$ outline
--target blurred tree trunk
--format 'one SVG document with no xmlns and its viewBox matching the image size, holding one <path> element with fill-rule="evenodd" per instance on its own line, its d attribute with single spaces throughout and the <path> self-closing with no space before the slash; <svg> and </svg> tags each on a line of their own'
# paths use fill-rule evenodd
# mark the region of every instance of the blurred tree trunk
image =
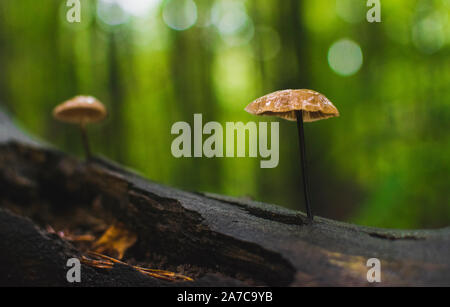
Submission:
<svg viewBox="0 0 450 307">
<path fill-rule="evenodd" d="M 170 64 L 171 66 L 171 79 L 173 82 L 173 91 L 177 105 L 177 120 L 183 120 L 193 124 L 193 113 L 201 113 L 203 117 L 203 124 L 209 121 L 217 121 L 218 110 L 213 81 L 213 68 L 214 54 L 205 46 L 205 42 L 201 38 L 206 30 L 199 28 L 194 28 L 187 31 L 172 31 L 173 48 L 171 50 Z M 199 159 L 190 159 L 179 165 L 178 170 L 179 175 L 175 176 L 177 184 L 185 187 L 212 186 L 220 186 L 220 159 L 214 159 L 210 160 L 205 164 L 205 160 Z M 192 142 L 192 151 L 194 145 Z"/>
<path fill-rule="evenodd" d="M 132 48 L 130 42 L 130 37 L 131 33 L 125 29 L 121 30 L 127 31 L 127 35 L 112 30 L 108 39 L 108 51 L 107 60 L 109 71 L 108 78 L 108 92 L 110 97 L 111 109 L 116 111 L 110 115 L 112 123 L 112 127 L 117 127 L 115 130 L 116 137 L 106 139 L 110 142 L 107 145 L 118 161 L 124 161 L 125 159 L 127 148 L 125 145 L 128 136 L 124 133 L 125 128 L 122 111 L 124 107 L 125 95 L 125 85 L 128 83 L 125 81 L 133 75 L 125 75 L 125 72 L 120 68 L 131 61 L 132 52 L 128 52 L 126 56 L 119 56 L 119 48 L 125 49 Z M 118 37 L 120 34 L 120 43 Z M 132 144 L 127 145 L 132 147 Z"/>
</svg>

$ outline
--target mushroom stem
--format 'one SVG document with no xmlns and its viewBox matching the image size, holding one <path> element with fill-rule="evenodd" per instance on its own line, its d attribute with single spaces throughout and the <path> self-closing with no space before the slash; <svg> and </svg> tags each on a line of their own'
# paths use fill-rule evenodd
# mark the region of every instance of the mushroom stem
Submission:
<svg viewBox="0 0 450 307">
<path fill-rule="evenodd" d="M 313 214 L 311 210 L 309 192 L 309 187 L 308 189 L 309 184 L 308 180 L 307 167 L 306 155 L 305 144 L 304 132 L 303 123 L 303 110 L 297 111 L 296 112 L 297 125 L 299 140 L 299 144 L 301 155 L 301 160 L 303 179 L 303 183 L 305 202 L 308 220 L 311 222 L 313 221 Z"/>
<path fill-rule="evenodd" d="M 90 159 L 91 157 L 91 153 L 88 139 L 86 129 L 86 125 L 83 123 L 80 124 L 80 125 L 82 137 L 83 144 L 85 151 L 86 159 Z"/>
</svg>

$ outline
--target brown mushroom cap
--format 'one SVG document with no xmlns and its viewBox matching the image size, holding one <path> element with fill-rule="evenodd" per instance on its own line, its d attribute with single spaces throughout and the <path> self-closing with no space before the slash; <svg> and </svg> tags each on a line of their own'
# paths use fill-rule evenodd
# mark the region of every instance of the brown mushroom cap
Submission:
<svg viewBox="0 0 450 307">
<path fill-rule="evenodd" d="M 59 105 L 54 108 L 53 113 L 54 118 L 61 121 L 69 123 L 84 124 L 96 122 L 103 120 L 106 117 L 107 113 L 105 106 L 99 101 L 95 98 L 91 96 L 78 96 L 66 101 Z"/>
<path fill-rule="evenodd" d="M 339 116 L 339 112 L 335 106 L 323 95 L 315 91 L 307 89 L 299 89 L 295 90 L 289 89 L 274 92 L 259 98 L 249 104 L 245 109 L 248 112 L 255 115 L 262 115 L 275 116 L 289 120 L 294 121 L 296 120 L 295 110 L 303 110 L 303 122 L 310 122 Z"/>
</svg>

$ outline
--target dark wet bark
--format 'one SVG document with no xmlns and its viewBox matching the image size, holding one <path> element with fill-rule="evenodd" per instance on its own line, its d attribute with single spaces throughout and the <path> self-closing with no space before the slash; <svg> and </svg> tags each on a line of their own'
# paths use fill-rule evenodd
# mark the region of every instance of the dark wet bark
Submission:
<svg viewBox="0 0 450 307">
<path fill-rule="evenodd" d="M 82 286 L 101 285 L 142 285 L 155 286 L 178 285 L 277 285 L 282 286 L 321 285 L 368 285 L 366 261 L 370 258 L 380 258 L 383 285 L 450 285 L 450 229 L 406 231 L 368 228 L 338 222 L 317 217 L 312 225 L 307 225 L 305 215 L 273 205 L 219 195 L 186 192 L 147 180 L 120 166 L 99 158 L 84 162 L 27 137 L 14 127 L 4 114 L 0 113 L 0 204 L 13 203 L 25 208 L 33 203 L 43 204 L 62 212 L 80 204 L 92 204 L 95 200 L 100 201 L 105 214 L 124 224 L 138 235 L 137 243 L 130 251 L 135 258 L 145 259 L 150 254 L 162 257 L 168 265 L 196 266 L 204 272 L 195 282 L 169 283 L 148 277 L 126 267 L 117 266 L 111 270 L 100 270 L 82 265 Z M 0 285 L 45 285 L 62 286 L 71 285 L 66 280 L 66 259 L 80 256 L 80 252 L 68 242 L 42 230 L 38 222 L 12 213 L 8 210 L 0 207 Z"/>
</svg>

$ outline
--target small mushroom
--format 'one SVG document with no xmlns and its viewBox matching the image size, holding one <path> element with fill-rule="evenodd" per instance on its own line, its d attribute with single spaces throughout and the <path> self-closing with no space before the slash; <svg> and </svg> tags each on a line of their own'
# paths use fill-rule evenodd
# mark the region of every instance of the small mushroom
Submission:
<svg viewBox="0 0 450 307">
<path fill-rule="evenodd" d="M 54 108 L 53 113 L 54 118 L 60 121 L 68 123 L 77 124 L 80 126 L 81 130 L 84 148 L 87 159 L 91 158 L 91 154 L 86 129 L 87 124 L 101 121 L 106 117 L 107 113 L 105 106 L 95 98 L 91 96 L 77 96 L 62 103 Z"/>
<path fill-rule="evenodd" d="M 315 91 L 307 89 L 303 89 L 293 90 L 289 89 L 274 92 L 257 99 L 249 104 L 245 109 L 248 112 L 255 115 L 277 116 L 292 121 L 297 121 L 297 126 L 299 137 L 299 143 L 300 147 L 305 201 L 308 219 L 311 223 L 313 220 L 313 214 L 311 209 L 308 185 L 307 163 L 306 159 L 304 133 L 303 122 L 310 122 L 339 116 L 339 112 L 335 106 L 323 95 Z"/>
</svg>

